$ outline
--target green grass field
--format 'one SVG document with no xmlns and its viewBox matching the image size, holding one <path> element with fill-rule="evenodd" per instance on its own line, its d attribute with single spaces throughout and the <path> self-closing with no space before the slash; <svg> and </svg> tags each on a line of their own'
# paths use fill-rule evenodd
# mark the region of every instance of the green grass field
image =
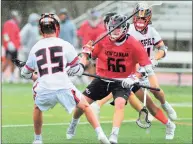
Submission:
<svg viewBox="0 0 193 144">
<path fill-rule="evenodd" d="M 178 115 L 179 120 L 175 122 L 177 126 L 174 140 L 169 141 L 165 140 L 165 126 L 158 122 L 153 120 L 149 135 L 145 130 L 138 127 L 133 120 L 136 120 L 139 114 L 128 105 L 126 107 L 125 114 L 125 118 L 126 122 L 124 122 L 120 130 L 119 143 L 139 143 L 137 144 L 150 143 L 154 144 L 157 143 L 172 143 L 185 144 L 192 143 L 192 87 L 161 86 L 166 94 L 168 100 L 171 104 L 175 104 L 174 107 Z M 31 90 L 32 84 L 3 84 L 2 87 L 2 143 L 26 143 L 32 143 L 34 137 L 32 117 L 33 103 L 32 92 Z M 42 134 L 44 143 L 73 143 L 77 144 L 84 143 L 98 143 L 95 132 L 89 124 L 82 123 L 78 126 L 77 130 L 77 134 L 73 140 L 67 140 L 65 135 L 68 124 L 70 122 L 72 115 L 68 115 L 65 111 L 60 105 L 56 105 L 54 109 L 44 113 L 44 121 L 43 132 Z M 102 127 L 107 135 L 107 136 L 111 133 L 112 123 L 111 123 L 113 112 L 113 107 L 109 105 L 105 105 L 101 111 L 101 117 Z M 84 116 L 81 118 L 81 122 L 86 122 L 86 118 Z M 79 89 L 82 90 L 84 86 L 79 87 Z M 153 100 L 158 104 L 159 104 L 157 100 Z"/>
</svg>

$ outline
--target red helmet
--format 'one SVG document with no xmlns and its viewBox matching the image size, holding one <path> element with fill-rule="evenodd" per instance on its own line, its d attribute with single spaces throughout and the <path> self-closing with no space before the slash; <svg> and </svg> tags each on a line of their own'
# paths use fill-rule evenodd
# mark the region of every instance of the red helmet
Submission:
<svg viewBox="0 0 193 144">
<path fill-rule="evenodd" d="M 147 5 L 146 3 L 138 3 L 135 8 L 133 12 L 134 13 L 140 9 L 141 9 L 138 13 L 137 12 L 135 16 L 134 14 L 133 21 L 134 25 L 137 31 L 142 32 L 148 25 L 149 24 L 151 23 L 152 11 L 150 8 L 144 8 L 148 6 Z"/>
<path fill-rule="evenodd" d="M 44 13 L 46 14 L 42 14 L 40 19 L 39 21 L 39 25 L 40 29 L 43 34 L 50 34 L 55 32 L 57 37 L 59 36 L 60 30 L 60 21 L 57 15 L 56 14 Z"/>
</svg>

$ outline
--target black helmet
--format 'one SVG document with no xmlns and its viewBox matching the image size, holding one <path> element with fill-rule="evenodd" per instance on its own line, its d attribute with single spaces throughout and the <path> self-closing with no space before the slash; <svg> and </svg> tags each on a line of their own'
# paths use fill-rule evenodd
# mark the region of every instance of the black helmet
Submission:
<svg viewBox="0 0 193 144">
<path fill-rule="evenodd" d="M 104 15 L 103 20 L 104 24 L 106 29 L 109 29 L 107 28 L 110 18 L 118 13 L 114 12 L 108 12 L 108 13 Z"/>
<path fill-rule="evenodd" d="M 126 19 L 127 17 L 123 15 L 115 15 L 111 17 L 109 22 L 108 25 L 108 31 L 110 31 L 122 22 L 125 21 L 124 23 L 122 24 L 112 32 L 110 34 L 110 38 L 112 41 L 116 41 L 119 40 L 124 37 L 127 33 L 129 26 L 129 24 L 126 20 L 125 22 Z"/>
<path fill-rule="evenodd" d="M 116 12 L 109 12 L 106 14 L 105 15 L 103 19 L 104 23 L 108 23 L 110 19 L 110 17 L 111 17 L 117 14 Z"/>
<path fill-rule="evenodd" d="M 47 13 L 43 13 L 45 14 L 42 14 L 40 19 L 39 22 L 40 29 L 43 34 L 50 34 L 55 32 L 58 37 L 60 30 L 60 25 L 59 23 L 60 21 L 57 15 L 55 14 Z"/>
</svg>

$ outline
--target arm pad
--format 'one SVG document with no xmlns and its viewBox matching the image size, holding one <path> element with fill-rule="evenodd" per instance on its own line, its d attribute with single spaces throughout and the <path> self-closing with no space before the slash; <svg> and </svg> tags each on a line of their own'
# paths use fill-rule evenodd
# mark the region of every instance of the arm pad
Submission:
<svg viewBox="0 0 193 144">
<path fill-rule="evenodd" d="M 33 74 L 31 71 L 30 71 L 24 66 L 21 70 L 21 77 L 25 78 L 26 79 L 31 79 Z"/>
<path fill-rule="evenodd" d="M 168 49 L 168 47 L 164 45 L 162 46 L 161 47 L 160 45 L 159 50 L 163 50 L 164 52 L 164 54 L 163 59 L 165 57 Z"/>
<path fill-rule="evenodd" d="M 144 66 L 144 68 L 146 72 L 148 75 L 148 76 L 155 75 L 152 65 L 148 65 Z"/>
<path fill-rule="evenodd" d="M 85 66 L 81 63 L 79 63 L 75 65 L 70 67 L 67 71 L 68 75 L 71 76 L 81 76 L 83 73 L 85 69 Z"/>
</svg>

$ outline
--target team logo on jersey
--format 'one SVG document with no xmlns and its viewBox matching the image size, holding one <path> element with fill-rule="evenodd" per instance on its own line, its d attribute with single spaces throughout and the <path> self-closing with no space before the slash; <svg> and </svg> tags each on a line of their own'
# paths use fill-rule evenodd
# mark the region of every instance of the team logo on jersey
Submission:
<svg viewBox="0 0 193 144">
<path fill-rule="evenodd" d="M 105 51 L 105 53 L 107 56 L 120 57 L 128 57 L 129 55 L 129 53 L 127 51 L 126 53 L 122 52 L 117 52 L 109 51 Z"/>
<path fill-rule="evenodd" d="M 147 46 L 155 45 L 154 44 L 154 38 L 148 38 L 146 39 L 140 40 L 144 47 Z"/>
</svg>

